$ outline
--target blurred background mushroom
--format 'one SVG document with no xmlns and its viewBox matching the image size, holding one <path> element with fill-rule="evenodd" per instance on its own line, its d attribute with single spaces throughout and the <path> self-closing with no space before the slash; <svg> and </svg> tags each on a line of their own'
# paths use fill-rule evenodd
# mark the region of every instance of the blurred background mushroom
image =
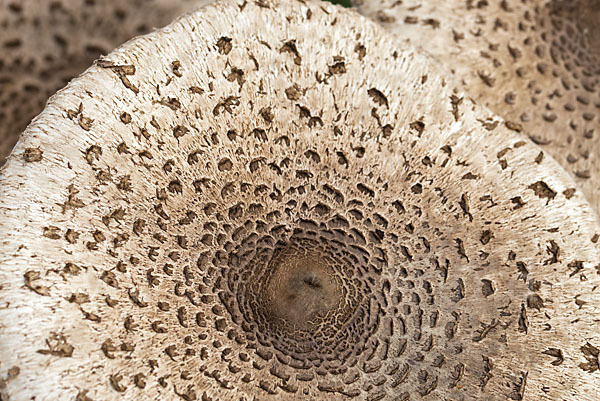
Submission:
<svg viewBox="0 0 600 401">
<path fill-rule="evenodd" d="M 459 78 L 470 95 L 506 119 L 511 129 L 525 133 L 573 175 L 596 211 L 600 211 L 600 82 L 600 0 L 506 0 L 498 1 L 476 0 L 404 0 L 352 0 L 360 13 L 369 16 L 404 39 L 432 54 Z"/>
<path fill-rule="evenodd" d="M 495 114 L 473 102 L 431 58 L 401 45 L 381 28 L 352 12 L 317 1 L 223 1 L 189 14 L 163 29 L 123 44 L 55 95 L 22 136 L 0 175 L 0 392 L 4 400 L 229 400 L 333 400 L 484 399 L 488 400 L 597 399 L 598 350 L 599 226 L 597 218 L 567 173 L 551 157 L 539 158 L 540 148 L 508 129 Z"/>
<path fill-rule="evenodd" d="M 0 166 L 4 165 L 5 160 L 18 138 L 34 116 L 41 112 L 48 98 L 69 81 L 90 66 L 93 60 L 134 36 L 146 33 L 157 27 L 162 27 L 181 14 L 206 4 L 211 0 L 54 0 L 50 1 L 28 0 L 0 0 Z"/>
</svg>

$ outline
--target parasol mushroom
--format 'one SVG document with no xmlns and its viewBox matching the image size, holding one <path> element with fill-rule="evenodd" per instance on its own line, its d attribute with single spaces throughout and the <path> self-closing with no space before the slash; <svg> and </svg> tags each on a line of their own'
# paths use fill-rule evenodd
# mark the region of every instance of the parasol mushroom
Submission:
<svg viewBox="0 0 600 401">
<path fill-rule="evenodd" d="M 49 96 L 87 68 L 93 60 L 134 36 L 146 33 L 157 26 L 164 26 L 177 16 L 205 4 L 209 0 L 135 0 L 131 1 L 101 0 L 56 0 L 44 2 L 29 0 L 0 0 L 0 77 L 0 166 L 4 164 L 5 160 L 18 138 L 33 117 L 41 112 Z"/>
<path fill-rule="evenodd" d="M 339 7 L 311 1 L 219 2 L 180 19 L 163 29 L 124 44 L 57 93 L 24 133 L 0 175 L 0 393 L 5 400 L 108 399 L 208 400 L 483 399 L 596 399 L 600 335 L 594 325 L 598 318 L 598 221 L 566 172 L 551 157 L 538 160 L 539 148 L 506 129 L 490 111 L 473 103 L 428 57 L 398 45 L 375 24 Z"/>
<path fill-rule="evenodd" d="M 445 1 L 427 0 L 383 1 L 353 0 L 360 12 L 371 17 L 404 39 L 432 54 L 459 77 L 469 94 L 504 118 L 512 129 L 524 132 L 573 175 L 596 211 L 600 211 L 600 122 L 598 115 L 600 106 L 600 0 L 513 0 L 493 1 L 457 0 Z"/>
</svg>

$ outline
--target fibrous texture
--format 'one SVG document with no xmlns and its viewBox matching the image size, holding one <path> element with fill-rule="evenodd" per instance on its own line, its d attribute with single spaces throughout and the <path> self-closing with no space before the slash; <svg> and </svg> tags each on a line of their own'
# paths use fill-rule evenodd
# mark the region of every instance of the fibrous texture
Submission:
<svg viewBox="0 0 600 401">
<path fill-rule="evenodd" d="M 397 45 L 376 26 L 353 13 L 319 2 L 222 2 L 182 18 L 165 29 L 125 44 L 57 94 L 23 136 L 0 176 L 0 336 L 0 392 L 10 400 L 35 399 L 283 400 L 596 399 L 598 366 L 598 230 L 597 219 L 566 173 L 550 158 L 506 128 L 490 111 L 474 104 L 429 58 Z"/>
<path fill-rule="evenodd" d="M 432 54 L 460 79 L 468 93 L 511 123 L 514 128 L 525 133 L 571 173 L 596 211 L 600 211 L 600 79 L 600 0 L 508 0 L 498 1 L 454 0 L 446 1 L 430 0 L 382 1 L 354 0 L 360 12 L 371 17 L 404 39 Z"/>
<path fill-rule="evenodd" d="M 0 166 L 4 164 L 5 160 L 21 133 L 35 116 L 41 112 L 48 98 L 69 81 L 81 73 L 101 54 L 106 54 L 116 46 L 137 35 L 144 34 L 156 27 L 164 26 L 177 16 L 205 4 L 209 0 L 129 0 L 125 1 L 107 0 L 0 0 Z"/>
</svg>

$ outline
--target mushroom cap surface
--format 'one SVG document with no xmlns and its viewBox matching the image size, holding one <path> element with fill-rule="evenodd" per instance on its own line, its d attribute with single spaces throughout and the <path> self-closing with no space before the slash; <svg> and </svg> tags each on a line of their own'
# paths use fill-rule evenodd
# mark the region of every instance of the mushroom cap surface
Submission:
<svg viewBox="0 0 600 401">
<path fill-rule="evenodd" d="M 181 14 L 195 9 L 205 4 L 210 0 L 54 0 L 50 1 L 30 0 L 0 0 L 0 167 L 4 162 L 20 135 L 35 116 L 41 112 L 49 97 L 90 66 L 93 60 L 109 52 L 118 45 L 135 36 L 165 25 Z"/>
<path fill-rule="evenodd" d="M 598 352 L 598 218 L 566 172 L 550 157 L 540 158 L 540 149 L 505 127 L 493 113 L 470 100 L 430 57 L 399 45 L 377 25 L 349 11 L 320 2 L 241 1 L 216 3 L 180 19 L 165 28 L 122 45 L 52 97 L 43 113 L 27 128 L 0 174 L 0 389 L 3 399 L 247 400 L 548 399 L 597 400 Z"/>
<path fill-rule="evenodd" d="M 471 96 L 511 123 L 514 128 L 525 133 L 571 173 L 596 211 L 600 212 L 600 117 L 600 0 L 537 0 L 469 1 L 408 0 L 400 2 L 391 0 L 353 0 L 359 12 L 372 18 L 400 37 L 429 52 L 457 76 Z"/>
</svg>

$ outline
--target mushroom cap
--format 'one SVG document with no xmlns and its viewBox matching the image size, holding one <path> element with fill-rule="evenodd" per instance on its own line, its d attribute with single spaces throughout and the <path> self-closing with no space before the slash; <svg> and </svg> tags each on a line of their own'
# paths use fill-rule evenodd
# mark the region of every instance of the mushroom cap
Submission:
<svg viewBox="0 0 600 401">
<path fill-rule="evenodd" d="M 600 277 L 597 273 L 599 226 L 595 215 L 567 173 L 550 157 L 539 158 L 539 148 L 507 129 L 493 113 L 471 101 L 430 57 L 400 46 L 379 27 L 354 13 L 318 1 L 220 2 L 183 17 L 163 29 L 122 45 L 52 97 L 43 113 L 26 130 L 0 174 L 0 393 L 6 400 L 107 399 L 209 400 L 408 399 L 414 394 L 425 399 L 596 399 L 600 334 L 597 329 Z"/>
<path fill-rule="evenodd" d="M 511 123 L 514 128 L 525 133 L 572 174 L 597 213 L 600 209 L 600 61 L 600 0 L 505 0 L 501 1 L 425 0 L 408 0 L 400 2 L 391 0 L 353 0 L 360 13 L 371 17 L 402 38 L 430 53 L 460 78 L 469 94 Z"/>
<path fill-rule="evenodd" d="M 36 115 L 40 113 L 49 97 L 92 64 L 93 60 L 134 36 L 146 33 L 158 26 L 163 27 L 177 16 L 206 4 L 210 0 L 130 0 L 126 1 L 110 0 L 55 0 L 51 1 L 27 0 L 0 0 L 0 119 L 0 167 L 4 163 L 19 135 Z"/>
</svg>

